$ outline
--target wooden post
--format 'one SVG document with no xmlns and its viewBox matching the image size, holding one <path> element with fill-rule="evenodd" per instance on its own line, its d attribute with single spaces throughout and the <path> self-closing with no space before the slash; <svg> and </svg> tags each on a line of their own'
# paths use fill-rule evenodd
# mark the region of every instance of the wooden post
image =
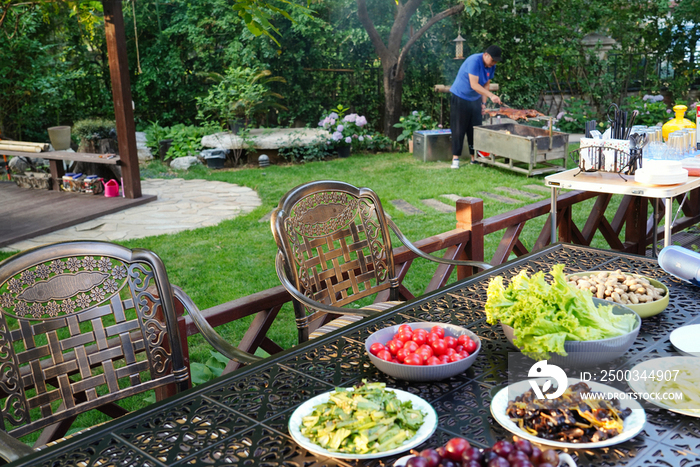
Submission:
<svg viewBox="0 0 700 467">
<path fill-rule="evenodd" d="M 483 214 L 483 202 L 480 198 L 467 197 L 456 200 L 456 228 L 471 231 L 470 239 L 464 249 L 468 259 L 479 261 L 484 261 L 484 237 Z M 472 267 L 457 266 L 458 279 L 466 278 L 473 273 Z"/>
<path fill-rule="evenodd" d="M 103 0 L 106 40 L 112 87 L 116 127 L 120 154 L 124 193 L 126 198 L 138 198 L 142 196 L 135 133 L 127 54 L 125 34 L 121 0 Z"/>
</svg>

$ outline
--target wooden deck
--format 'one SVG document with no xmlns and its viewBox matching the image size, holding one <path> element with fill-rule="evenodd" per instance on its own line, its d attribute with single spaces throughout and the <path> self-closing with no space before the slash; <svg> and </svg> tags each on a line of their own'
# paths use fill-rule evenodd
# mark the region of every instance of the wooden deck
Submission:
<svg viewBox="0 0 700 467">
<path fill-rule="evenodd" d="M 8 245 L 94 219 L 104 215 L 116 212 L 153 201 L 158 198 L 154 195 L 144 195 L 139 198 L 133 199 L 118 197 L 108 198 L 102 195 L 94 195 L 22 188 L 18 187 L 14 182 L 2 181 L 0 185 L 0 248 Z"/>
</svg>

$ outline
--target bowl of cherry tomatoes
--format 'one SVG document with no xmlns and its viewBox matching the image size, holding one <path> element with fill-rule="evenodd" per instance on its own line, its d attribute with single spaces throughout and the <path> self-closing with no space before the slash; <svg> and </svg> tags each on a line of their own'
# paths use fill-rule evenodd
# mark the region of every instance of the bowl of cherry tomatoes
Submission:
<svg viewBox="0 0 700 467">
<path fill-rule="evenodd" d="M 373 364 L 381 371 L 395 378 L 410 381 L 437 381 L 459 374 L 467 370 L 476 359 L 482 344 L 476 334 L 462 327 L 450 324 L 430 322 L 417 322 L 392 326 L 375 332 L 365 342 L 366 350 Z"/>
</svg>

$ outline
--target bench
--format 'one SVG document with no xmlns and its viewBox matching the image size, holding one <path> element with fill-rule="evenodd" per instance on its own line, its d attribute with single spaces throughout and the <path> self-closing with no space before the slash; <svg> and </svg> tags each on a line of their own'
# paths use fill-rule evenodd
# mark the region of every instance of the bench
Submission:
<svg viewBox="0 0 700 467">
<path fill-rule="evenodd" d="M 55 180 L 60 180 L 66 172 L 61 161 L 83 162 L 110 165 L 121 165 L 120 156 L 116 154 L 103 154 L 85 153 L 65 151 L 36 152 L 26 152 L 18 151 L 0 150 L 0 154 L 11 156 L 34 158 L 40 158 L 49 160 L 51 177 Z M 57 185 L 54 186 L 56 190 Z"/>
</svg>

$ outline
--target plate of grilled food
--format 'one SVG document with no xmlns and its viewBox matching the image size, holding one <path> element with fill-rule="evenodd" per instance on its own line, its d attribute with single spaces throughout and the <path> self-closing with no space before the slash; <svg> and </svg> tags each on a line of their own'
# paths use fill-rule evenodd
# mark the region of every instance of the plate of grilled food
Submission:
<svg viewBox="0 0 700 467">
<path fill-rule="evenodd" d="M 610 398 L 611 395 L 620 394 L 620 390 L 600 383 L 569 378 L 566 390 L 559 397 L 548 399 L 547 395 L 553 395 L 554 387 L 548 390 L 546 382 L 538 380 L 527 380 L 516 383 L 500 390 L 494 397 L 491 404 L 491 412 L 498 423 L 515 435 L 532 442 L 555 447 L 579 449 L 597 448 L 615 445 L 634 438 L 642 430 L 646 420 L 646 414 L 642 407 L 636 400 L 627 398 Z M 539 400 L 532 384 L 540 385 L 544 388 L 538 392 L 545 398 Z"/>
</svg>

